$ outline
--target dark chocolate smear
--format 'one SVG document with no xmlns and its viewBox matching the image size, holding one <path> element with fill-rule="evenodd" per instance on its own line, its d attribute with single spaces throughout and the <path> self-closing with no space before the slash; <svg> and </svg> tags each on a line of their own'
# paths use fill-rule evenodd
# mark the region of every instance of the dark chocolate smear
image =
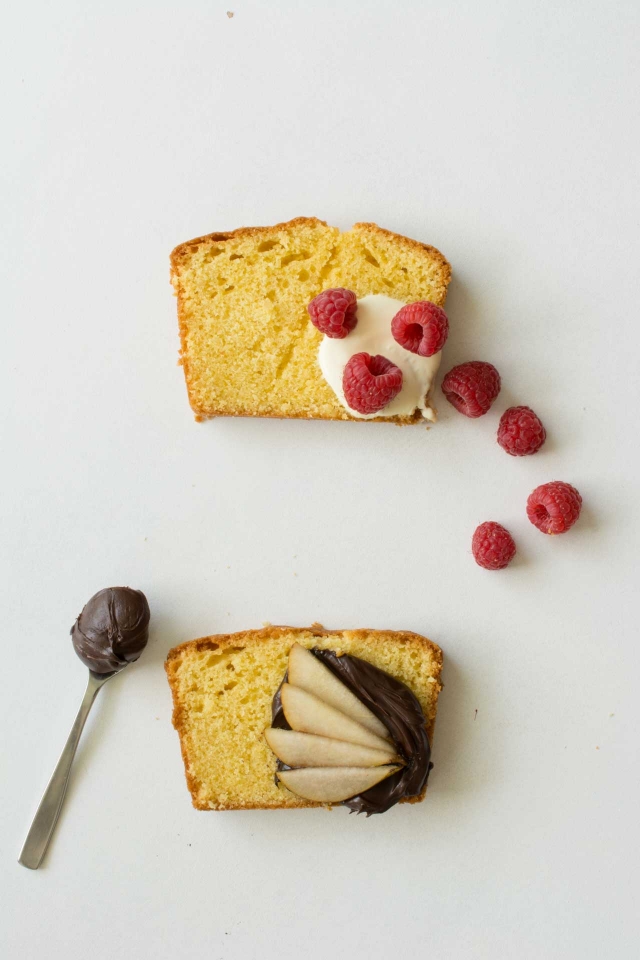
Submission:
<svg viewBox="0 0 640 960">
<path fill-rule="evenodd" d="M 107 673 L 120 670 L 129 663 L 138 659 L 147 643 L 150 612 L 146 597 L 142 592 L 128 587 L 114 587 L 101 590 L 87 602 L 71 630 L 71 635 L 76 654 L 88 668 L 98 673 Z"/>
<path fill-rule="evenodd" d="M 341 802 L 353 812 L 370 814 L 383 813 L 402 799 L 420 795 L 426 784 L 430 768 L 430 748 L 423 711 L 418 700 L 405 684 L 364 660 L 347 654 L 338 656 L 334 651 L 314 648 L 310 651 L 359 698 L 386 726 L 405 765 L 401 770 L 359 795 Z M 282 707 L 279 687 L 272 701 L 272 726 L 290 730 Z M 286 769 L 279 760 L 277 769 Z"/>
</svg>

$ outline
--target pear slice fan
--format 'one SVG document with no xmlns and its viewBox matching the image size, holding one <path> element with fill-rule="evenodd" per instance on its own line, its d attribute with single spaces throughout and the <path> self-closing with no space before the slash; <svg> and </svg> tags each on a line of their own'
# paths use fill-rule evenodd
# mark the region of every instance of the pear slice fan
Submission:
<svg viewBox="0 0 640 960">
<path fill-rule="evenodd" d="M 304 799 L 321 803 L 336 803 L 362 793 L 401 769 L 403 762 L 398 756 L 386 727 L 328 668 L 307 649 L 295 643 L 289 653 L 288 682 L 281 686 L 281 699 L 284 715 L 292 730 L 268 728 L 264 735 L 271 749 L 281 762 L 294 769 L 278 771 L 278 778 L 291 792 Z"/>
</svg>

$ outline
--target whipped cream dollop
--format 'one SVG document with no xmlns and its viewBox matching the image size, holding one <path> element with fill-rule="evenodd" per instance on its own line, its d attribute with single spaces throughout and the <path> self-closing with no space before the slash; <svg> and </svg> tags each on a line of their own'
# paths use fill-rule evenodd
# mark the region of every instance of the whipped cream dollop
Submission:
<svg viewBox="0 0 640 960">
<path fill-rule="evenodd" d="M 345 339 L 337 339 L 324 336 L 319 349 L 318 360 L 323 375 L 342 405 L 352 417 L 365 420 L 383 417 L 410 417 L 418 408 L 425 419 L 435 422 L 436 414 L 429 402 L 431 388 L 441 360 L 441 352 L 427 358 L 412 353 L 396 342 L 391 331 L 391 320 L 405 304 L 401 301 L 384 295 L 375 294 L 363 297 L 357 301 L 357 326 Z M 347 405 L 342 385 L 344 368 L 351 357 L 363 351 L 373 356 L 381 355 L 390 360 L 401 369 L 403 376 L 402 389 L 394 399 L 382 409 L 372 414 L 360 414 Z"/>
</svg>

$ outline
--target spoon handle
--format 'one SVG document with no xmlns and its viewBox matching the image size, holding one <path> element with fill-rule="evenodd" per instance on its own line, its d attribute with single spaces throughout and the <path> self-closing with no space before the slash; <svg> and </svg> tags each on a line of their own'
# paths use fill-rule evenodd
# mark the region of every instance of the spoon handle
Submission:
<svg viewBox="0 0 640 960">
<path fill-rule="evenodd" d="M 62 807 L 69 779 L 72 764 L 85 722 L 98 692 L 103 685 L 113 674 L 99 676 L 90 672 L 87 687 L 79 710 L 65 746 L 40 803 L 22 849 L 18 862 L 29 869 L 37 869 L 42 862 L 50 841 Z"/>
</svg>

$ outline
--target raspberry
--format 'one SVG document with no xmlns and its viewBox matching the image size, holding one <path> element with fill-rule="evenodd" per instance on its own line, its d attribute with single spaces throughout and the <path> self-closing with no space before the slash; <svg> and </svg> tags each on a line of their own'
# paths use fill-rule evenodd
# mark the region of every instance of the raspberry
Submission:
<svg viewBox="0 0 640 960">
<path fill-rule="evenodd" d="M 497 440 L 498 444 L 509 454 L 513 456 L 524 456 L 536 453 L 544 443 L 546 438 L 546 431 L 538 416 L 528 406 L 518 406 L 507 409 L 503 414 L 498 425 Z"/>
<path fill-rule="evenodd" d="M 356 311 L 357 307 L 357 299 L 355 293 L 345 288 L 336 288 L 323 291 L 310 302 L 307 308 L 313 325 L 328 337 L 338 339 L 343 339 L 354 329 L 357 323 Z"/>
<path fill-rule="evenodd" d="M 576 522 L 580 514 L 582 502 L 582 498 L 578 490 L 568 483 L 560 481 L 553 481 L 537 487 L 528 497 L 526 509 L 529 520 L 543 533 L 551 535 L 564 533 Z"/>
<path fill-rule="evenodd" d="M 429 301 L 418 301 L 402 307 L 392 320 L 391 328 L 394 339 L 403 347 L 409 351 L 424 357 L 431 357 L 442 349 L 448 337 L 449 327 L 447 316 L 443 310 Z"/>
<path fill-rule="evenodd" d="M 343 376 L 343 388 L 346 401 L 349 407 L 361 414 L 372 414 L 382 409 L 401 391 L 403 378 L 402 371 L 388 359 L 380 355 L 372 356 L 364 351 L 352 356 L 345 366 Z"/>
<path fill-rule="evenodd" d="M 460 412 L 469 418 L 478 418 L 487 412 L 498 395 L 500 390 L 500 375 L 492 364 L 480 361 L 472 361 L 455 366 L 444 378 L 442 385 L 442 390 L 447 400 Z"/>
<path fill-rule="evenodd" d="M 516 545 L 509 531 L 498 522 L 488 521 L 479 525 L 473 534 L 472 543 L 472 552 L 477 564 L 486 569 L 497 570 L 505 568 L 513 558 L 516 552 Z"/>
</svg>

